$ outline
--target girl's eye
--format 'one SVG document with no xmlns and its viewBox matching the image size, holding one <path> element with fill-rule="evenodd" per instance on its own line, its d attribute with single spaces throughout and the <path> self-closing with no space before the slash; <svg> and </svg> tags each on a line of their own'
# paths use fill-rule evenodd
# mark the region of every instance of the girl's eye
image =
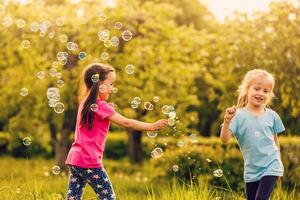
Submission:
<svg viewBox="0 0 300 200">
<path fill-rule="evenodd" d="M 260 89 L 258 88 L 253 88 L 257 91 Z"/>
</svg>

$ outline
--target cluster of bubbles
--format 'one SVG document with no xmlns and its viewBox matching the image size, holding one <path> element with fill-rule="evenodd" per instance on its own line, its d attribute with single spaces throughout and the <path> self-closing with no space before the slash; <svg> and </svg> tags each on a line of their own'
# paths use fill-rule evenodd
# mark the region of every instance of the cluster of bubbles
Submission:
<svg viewBox="0 0 300 200">
<path fill-rule="evenodd" d="M 162 108 L 162 113 L 166 115 L 168 115 L 169 119 L 168 117 L 168 125 L 170 126 L 174 126 L 176 121 L 176 119 L 175 121 L 177 115 L 175 111 L 175 108 L 173 106 L 169 105 L 164 105 Z"/>
<path fill-rule="evenodd" d="M 138 108 L 138 107 L 141 102 L 141 98 L 139 97 L 133 97 L 135 98 L 131 101 L 130 105 L 131 103 L 131 108 L 135 109 Z"/>
<path fill-rule="evenodd" d="M 48 87 L 47 93 L 47 97 L 49 101 L 48 102 L 49 107 L 53 108 L 56 113 L 59 114 L 63 113 L 64 109 L 64 104 L 60 102 L 59 103 L 60 97 L 60 92 L 58 88 L 54 87 L 50 87 L 49 89 Z"/>
</svg>

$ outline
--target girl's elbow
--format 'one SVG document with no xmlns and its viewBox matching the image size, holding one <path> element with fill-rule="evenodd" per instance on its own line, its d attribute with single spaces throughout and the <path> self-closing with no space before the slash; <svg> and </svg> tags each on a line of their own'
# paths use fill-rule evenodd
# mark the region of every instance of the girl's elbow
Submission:
<svg viewBox="0 0 300 200">
<path fill-rule="evenodd" d="M 126 119 L 123 123 L 122 125 L 124 128 L 131 129 L 132 127 L 132 120 L 128 119 Z"/>
</svg>

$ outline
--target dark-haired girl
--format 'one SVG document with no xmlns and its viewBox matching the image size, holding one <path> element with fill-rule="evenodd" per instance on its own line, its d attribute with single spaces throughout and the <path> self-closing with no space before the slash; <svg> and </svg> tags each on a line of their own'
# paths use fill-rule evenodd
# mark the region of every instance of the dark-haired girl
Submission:
<svg viewBox="0 0 300 200">
<path fill-rule="evenodd" d="M 106 64 L 95 63 L 90 65 L 83 71 L 81 81 L 79 98 L 80 102 L 77 117 L 75 132 L 75 139 L 67 156 L 66 163 L 69 167 L 70 171 L 67 194 L 67 200 L 80 200 L 82 196 L 82 192 L 87 182 L 91 186 L 99 199 L 104 200 L 111 200 L 116 198 L 112 185 L 106 172 L 102 164 L 103 153 L 105 148 L 105 142 L 110 126 L 110 121 L 120 126 L 132 129 L 150 131 L 162 129 L 167 125 L 167 120 L 163 119 L 159 120 L 154 123 L 148 123 L 126 118 L 115 111 L 114 107 L 106 102 L 113 88 L 113 86 L 116 76 L 114 68 Z"/>
</svg>

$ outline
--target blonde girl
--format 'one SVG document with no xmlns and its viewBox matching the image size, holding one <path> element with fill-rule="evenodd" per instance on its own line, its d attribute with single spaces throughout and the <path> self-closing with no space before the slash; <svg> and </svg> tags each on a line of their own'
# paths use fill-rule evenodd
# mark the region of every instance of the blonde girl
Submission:
<svg viewBox="0 0 300 200">
<path fill-rule="evenodd" d="M 284 168 L 281 160 L 279 143 L 277 134 L 283 132 L 285 129 L 283 124 L 278 114 L 274 111 L 267 107 L 274 96 L 273 90 L 275 85 L 275 81 L 273 75 L 264 70 L 258 69 L 248 71 L 239 88 L 239 95 L 237 105 L 226 109 L 224 118 L 224 122 L 221 131 L 220 138 L 223 143 L 227 143 L 233 135 L 238 143 L 244 159 L 244 178 L 246 185 L 246 192 L 247 200 L 268 200 L 270 197 L 278 177 L 283 176 Z"/>
</svg>

